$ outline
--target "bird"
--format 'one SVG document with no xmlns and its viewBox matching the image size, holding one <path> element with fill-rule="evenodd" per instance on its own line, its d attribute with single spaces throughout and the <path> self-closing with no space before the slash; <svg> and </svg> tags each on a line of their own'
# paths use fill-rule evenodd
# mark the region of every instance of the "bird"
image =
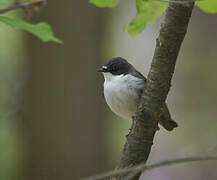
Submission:
<svg viewBox="0 0 217 180">
<path fill-rule="evenodd" d="M 125 59 L 121 57 L 114 57 L 101 67 L 97 71 L 102 73 L 104 77 L 104 95 L 106 102 L 111 110 L 117 115 L 124 119 L 132 119 L 136 112 L 143 92 L 147 82 L 147 79 L 131 64 Z M 163 104 L 160 110 L 160 117 L 159 121 L 160 125 L 164 127 L 166 130 L 171 131 L 179 125 L 172 119 L 166 103 Z"/>
</svg>

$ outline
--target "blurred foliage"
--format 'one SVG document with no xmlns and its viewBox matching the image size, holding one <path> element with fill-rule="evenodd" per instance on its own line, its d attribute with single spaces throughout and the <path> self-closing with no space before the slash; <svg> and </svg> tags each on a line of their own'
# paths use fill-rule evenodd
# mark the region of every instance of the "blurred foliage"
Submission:
<svg viewBox="0 0 217 180">
<path fill-rule="evenodd" d="M 0 5 L 8 5 L 9 4 L 9 0 L 0 0 Z"/>
<path fill-rule="evenodd" d="M 106 148 L 108 153 L 107 156 L 108 157 L 109 157 L 108 161 L 109 165 L 111 168 L 115 166 L 117 164 L 117 160 L 119 160 L 122 152 L 122 149 L 126 140 L 125 135 L 127 135 L 129 132 L 129 128 L 131 124 L 131 121 L 123 119 L 114 114 L 109 110 L 108 115 L 109 116 L 105 116 L 109 119 L 105 122 L 109 123 L 105 126 L 110 128 L 112 129 L 107 130 L 106 133 L 106 141 L 105 141 L 107 144 Z"/>
<path fill-rule="evenodd" d="M 0 175 L 2 180 L 12 180 L 17 179 L 17 178 L 20 174 L 22 167 L 20 163 L 19 163 L 21 156 L 20 158 L 20 154 L 18 148 L 20 141 L 18 137 L 17 136 L 17 132 L 13 131 L 15 130 L 11 122 L 10 123 L 10 119 L 1 119 L 0 124 L 0 155 L 1 153 L 0 160 Z"/>
<path fill-rule="evenodd" d="M 205 12 L 208 13 L 217 13 L 217 1 L 215 0 L 200 0 L 202 1 L 198 1 L 197 0 L 196 5 Z"/>
<path fill-rule="evenodd" d="M 156 21 L 165 11 L 168 6 L 168 4 L 169 0 L 164 0 L 162 1 L 166 1 L 166 2 L 162 2 L 155 0 L 136 0 L 136 4 L 137 14 L 134 19 L 130 22 L 130 24 L 124 27 L 124 31 L 125 29 L 131 36 L 135 36 L 142 32 L 148 23 L 152 23 Z M 205 12 L 208 13 L 217 13 L 217 1 L 215 0 L 204 0 L 200 1 L 200 0 L 196 2 L 196 5 Z M 114 7 L 118 4 L 119 0 L 90 0 L 90 2 L 101 8 L 106 7 Z M 179 3 L 183 1 L 185 1 L 185 4 L 186 0 L 173 0 L 173 2 L 176 1 Z"/>
<path fill-rule="evenodd" d="M 11 26 L 12 28 L 17 29 L 21 29 L 26 31 L 34 35 L 40 39 L 44 42 L 48 42 L 50 41 L 58 43 L 63 43 L 60 39 L 56 38 L 53 32 L 51 27 L 47 23 L 43 22 L 36 24 L 32 24 L 28 22 L 21 19 L 12 17 L 4 16 L 0 16 L 0 22 L 4 23 Z M 12 2 L 8 0 L 0 0 L 1 9 L 9 8 L 16 5 L 19 5 L 25 2 L 32 2 L 32 4 L 26 5 L 24 9 L 24 7 L 20 7 L 20 9 L 22 9 L 27 12 L 33 11 L 41 6 L 42 6 L 45 1 L 38 1 L 38 2 L 34 4 L 34 1 L 12 1 Z M 11 2 L 11 6 L 9 5 Z"/>
<path fill-rule="evenodd" d="M 91 3 L 97 6 L 97 7 L 104 8 L 106 7 L 111 8 L 115 7 L 119 2 L 119 0 L 90 0 L 90 4 Z"/>
<path fill-rule="evenodd" d="M 134 36 L 142 32 L 148 23 L 152 23 L 153 22 L 162 15 L 168 6 L 168 3 L 156 1 L 150 0 L 137 0 L 136 2 L 137 14 L 136 16 L 129 25 L 125 26 L 124 30 L 125 29 L 131 36 Z"/>
<path fill-rule="evenodd" d="M 8 17 L 2 16 L 0 16 L 0 21 L 5 23 L 16 29 L 22 29 L 36 36 L 42 40 L 43 42 L 47 42 L 51 41 L 59 43 L 63 43 L 62 41 L 55 37 L 53 32 L 51 28 L 47 23 L 43 22 L 41 22 L 37 24 L 31 24 L 21 19 Z"/>
<path fill-rule="evenodd" d="M 13 120 L 17 120 L 16 114 L 18 110 L 18 97 L 19 91 L 21 84 L 17 80 L 18 76 L 17 69 L 22 62 L 21 60 L 23 56 L 22 53 L 23 47 L 20 43 L 22 39 L 22 33 L 17 31 L 16 33 L 10 28 L 0 23 L 0 35 L 1 39 L 0 46 L 0 52 L 1 56 L 0 63 L 0 116 L 0 162 L 0 179 L 5 180 L 13 180 L 18 179 L 22 168 L 22 164 L 20 163 L 21 155 L 20 146 L 21 148 L 21 142 L 19 138 L 19 134 Z"/>
</svg>

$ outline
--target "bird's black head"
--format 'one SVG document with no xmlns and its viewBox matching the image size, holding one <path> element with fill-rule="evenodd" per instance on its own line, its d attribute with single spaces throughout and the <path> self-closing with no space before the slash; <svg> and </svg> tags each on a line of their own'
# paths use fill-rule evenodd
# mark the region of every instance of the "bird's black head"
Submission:
<svg viewBox="0 0 217 180">
<path fill-rule="evenodd" d="M 124 59 L 120 57 L 116 57 L 109 60 L 109 61 L 98 70 L 98 72 L 104 72 L 104 73 L 108 72 L 114 75 L 116 75 L 127 74 L 133 70 L 133 66 Z"/>
</svg>

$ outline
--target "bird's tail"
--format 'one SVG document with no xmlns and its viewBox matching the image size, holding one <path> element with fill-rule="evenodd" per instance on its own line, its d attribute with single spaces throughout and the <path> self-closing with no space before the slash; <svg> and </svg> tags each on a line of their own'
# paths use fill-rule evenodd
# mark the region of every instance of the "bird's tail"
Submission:
<svg viewBox="0 0 217 180">
<path fill-rule="evenodd" d="M 162 108 L 162 116 L 159 122 L 166 130 L 171 131 L 175 128 L 178 127 L 178 124 L 173 120 L 172 119 L 169 112 L 168 108 L 166 104 L 164 104 Z"/>
<path fill-rule="evenodd" d="M 179 126 L 178 125 L 175 121 L 171 119 L 169 120 L 162 119 L 159 121 L 160 125 L 162 125 L 166 130 L 171 131 L 175 128 Z"/>
</svg>

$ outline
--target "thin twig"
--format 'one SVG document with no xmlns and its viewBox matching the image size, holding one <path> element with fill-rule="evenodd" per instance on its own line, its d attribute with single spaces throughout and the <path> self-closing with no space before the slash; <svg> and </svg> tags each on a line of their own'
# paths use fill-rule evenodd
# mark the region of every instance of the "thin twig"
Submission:
<svg viewBox="0 0 217 180">
<path fill-rule="evenodd" d="M 201 161 L 213 160 L 217 160 L 217 156 L 197 156 L 193 157 L 181 158 L 170 160 L 162 161 L 158 163 L 154 164 L 148 166 L 144 164 L 140 164 L 140 165 L 129 168 L 122 169 L 113 171 L 108 171 L 110 172 L 103 173 L 99 175 L 92 176 L 84 179 L 82 180 L 97 180 L 104 179 L 109 177 L 113 177 L 119 175 L 130 173 L 131 173 L 126 179 L 126 180 L 130 180 L 131 179 L 137 174 L 144 171 L 150 170 L 164 166 L 172 165 L 177 164 L 190 162 Z"/>
<path fill-rule="evenodd" d="M 15 10 L 17 9 L 21 9 L 31 7 L 38 6 L 36 7 L 46 4 L 47 1 L 45 0 L 34 0 L 36 1 L 29 2 L 25 2 L 12 4 L 12 5 L 4 9 L 0 10 L 0 14 L 3 14 L 9 11 Z"/>
</svg>

